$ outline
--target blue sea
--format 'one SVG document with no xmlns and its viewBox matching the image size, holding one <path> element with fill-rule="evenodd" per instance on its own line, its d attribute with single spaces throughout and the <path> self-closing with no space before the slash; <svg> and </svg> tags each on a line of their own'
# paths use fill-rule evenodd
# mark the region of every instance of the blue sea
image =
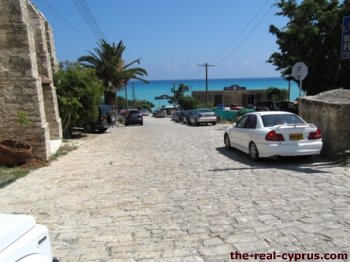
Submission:
<svg viewBox="0 0 350 262">
<path fill-rule="evenodd" d="M 176 88 L 181 83 L 188 85 L 190 88 L 189 96 L 192 91 L 198 91 L 202 90 L 205 91 L 205 79 L 199 79 L 195 80 L 152 80 L 147 84 L 140 81 L 130 81 L 127 87 L 127 94 L 128 100 L 133 100 L 133 88 L 134 90 L 135 99 L 151 101 L 156 107 L 158 107 L 170 105 L 167 100 L 156 100 L 155 97 L 165 94 L 171 96 L 172 94 L 171 89 L 175 84 Z M 289 82 L 283 78 L 275 77 L 268 77 L 264 78 L 243 78 L 221 79 L 208 79 L 208 90 L 223 90 L 224 87 L 236 84 L 247 87 L 247 89 L 266 89 L 270 87 L 276 87 L 282 89 L 288 89 Z M 297 84 L 293 81 L 291 81 L 291 87 L 290 100 L 295 100 L 299 94 L 299 90 Z M 117 95 L 125 97 L 125 90 L 120 91 Z"/>
</svg>

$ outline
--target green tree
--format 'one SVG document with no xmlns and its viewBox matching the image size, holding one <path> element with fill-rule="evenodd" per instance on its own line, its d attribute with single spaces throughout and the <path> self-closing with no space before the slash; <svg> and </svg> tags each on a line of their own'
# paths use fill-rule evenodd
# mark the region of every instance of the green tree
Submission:
<svg viewBox="0 0 350 262">
<path fill-rule="evenodd" d="M 127 63 L 123 60 L 123 54 L 126 48 L 121 40 L 117 45 L 108 43 L 104 40 L 101 40 L 98 44 L 98 48 L 94 48 L 94 52 L 89 52 L 89 55 L 85 56 L 81 56 L 78 60 L 79 63 L 85 67 L 96 69 L 96 75 L 102 80 L 104 85 L 105 103 L 112 105 L 116 108 L 116 95 L 117 91 L 125 87 L 130 79 L 136 79 L 147 83 L 147 80 L 143 79 L 143 77 L 148 75 L 147 71 L 141 67 L 130 67 L 136 63 L 140 65 L 140 58 Z"/>
<path fill-rule="evenodd" d="M 129 108 L 146 109 L 147 109 L 150 111 L 152 111 L 152 107 L 156 106 L 152 103 L 148 101 L 144 100 L 137 100 L 137 98 L 134 102 L 134 100 L 128 100 L 128 102 Z M 117 100 L 118 109 L 125 109 L 126 107 L 126 99 L 123 97 L 118 95 Z"/>
<path fill-rule="evenodd" d="M 197 100 L 194 98 L 190 96 L 181 96 L 178 101 L 179 106 L 183 109 L 185 110 L 189 110 L 197 108 L 198 104 L 199 104 Z"/>
<path fill-rule="evenodd" d="M 341 4 L 336 0 L 305 0 L 298 4 L 296 0 L 280 0 L 276 5 L 280 10 L 277 15 L 286 17 L 289 20 L 286 25 L 280 29 L 273 25 L 270 26 L 270 32 L 276 36 L 279 47 L 279 52 L 274 52 L 270 57 L 268 61 L 274 65 L 281 73 L 283 77 L 288 78 L 291 73 L 293 65 L 297 62 L 302 61 L 308 66 L 309 70 L 308 75 L 303 82 L 303 89 L 310 95 L 316 94 L 323 91 L 340 87 L 350 87 L 349 69 L 350 69 L 349 61 L 340 61 L 340 47 L 342 28 L 342 19 L 345 13 L 350 11 L 349 5 L 350 1 L 345 1 Z"/>
<path fill-rule="evenodd" d="M 101 102 L 101 98 L 103 95 L 103 85 L 102 81 L 98 79 L 93 69 L 86 69 L 75 63 L 66 62 L 60 65 L 60 69 L 54 76 L 54 82 L 56 87 L 59 109 L 59 113 L 62 120 L 62 126 L 65 136 L 67 136 L 69 129 L 72 124 L 77 125 L 82 125 L 85 123 L 96 120 L 98 117 L 98 106 Z"/>
<path fill-rule="evenodd" d="M 189 86 L 185 84 L 182 83 L 181 82 L 177 88 L 175 86 L 171 88 L 171 92 L 173 93 L 173 97 L 168 101 L 170 104 L 177 104 L 179 103 L 179 99 L 185 95 L 185 93 L 189 91 Z"/>
<path fill-rule="evenodd" d="M 284 89 L 280 89 L 275 87 L 269 87 L 267 90 L 267 96 L 268 100 L 273 101 L 279 101 L 286 100 L 288 97 L 288 90 Z"/>
</svg>

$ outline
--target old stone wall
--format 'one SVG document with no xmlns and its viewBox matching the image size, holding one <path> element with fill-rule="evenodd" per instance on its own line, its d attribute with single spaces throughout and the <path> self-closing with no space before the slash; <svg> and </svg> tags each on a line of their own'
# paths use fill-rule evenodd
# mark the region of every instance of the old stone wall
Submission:
<svg viewBox="0 0 350 262">
<path fill-rule="evenodd" d="M 326 156 L 331 158 L 336 157 L 336 155 L 346 150 L 350 149 L 350 90 L 342 89 L 337 89 L 335 90 L 327 91 L 314 96 L 303 97 L 300 99 L 299 114 L 308 122 L 315 124 L 320 128 L 323 135 L 323 148 L 321 153 Z"/>
<path fill-rule="evenodd" d="M 50 52 L 54 50 L 50 44 L 53 40 L 46 37 L 53 34 L 47 30 L 46 20 L 34 6 L 26 0 L 12 0 L 10 1 L 0 1 L 0 116 L 0 139 L 20 137 L 32 144 L 34 155 L 47 160 L 51 154 L 50 139 L 62 139 L 61 123 L 59 116 L 55 89 L 52 83 L 43 86 L 40 76 L 44 76 L 48 79 L 52 79 L 53 64 L 52 57 L 56 55 Z M 25 112 L 28 114 L 29 126 L 25 128 L 20 128 L 18 124 L 18 112 Z"/>
</svg>

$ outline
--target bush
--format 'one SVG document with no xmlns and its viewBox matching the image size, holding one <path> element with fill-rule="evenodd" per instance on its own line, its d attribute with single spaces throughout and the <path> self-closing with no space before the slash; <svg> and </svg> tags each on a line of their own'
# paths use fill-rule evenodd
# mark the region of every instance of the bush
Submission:
<svg viewBox="0 0 350 262">
<path fill-rule="evenodd" d="M 54 75 L 54 79 L 57 95 L 59 108 L 59 112 L 62 122 L 63 131 L 65 136 L 68 136 L 69 128 L 73 125 L 81 126 L 82 124 L 94 121 L 98 118 L 98 106 L 101 102 L 101 98 L 103 97 L 103 83 L 95 76 L 95 70 L 91 69 L 86 69 L 77 64 L 67 62 L 60 66 L 60 70 Z"/>
</svg>

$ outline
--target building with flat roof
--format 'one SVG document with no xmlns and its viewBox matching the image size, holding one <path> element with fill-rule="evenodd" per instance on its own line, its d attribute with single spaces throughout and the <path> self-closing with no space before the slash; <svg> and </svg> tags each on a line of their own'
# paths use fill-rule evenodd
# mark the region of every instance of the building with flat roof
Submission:
<svg viewBox="0 0 350 262">
<path fill-rule="evenodd" d="M 245 107 L 249 105 L 255 105 L 261 101 L 268 100 L 267 95 L 267 89 L 250 89 L 248 90 L 214 90 L 208 91 L 208 105 L 215 106 L 222 104 L 228 106 L 235 104 Z M 192 97 L 196 98 L 199 102 L 205 104 L 206 100 L 206 91 L 192 91 Z"/>
</svg>

